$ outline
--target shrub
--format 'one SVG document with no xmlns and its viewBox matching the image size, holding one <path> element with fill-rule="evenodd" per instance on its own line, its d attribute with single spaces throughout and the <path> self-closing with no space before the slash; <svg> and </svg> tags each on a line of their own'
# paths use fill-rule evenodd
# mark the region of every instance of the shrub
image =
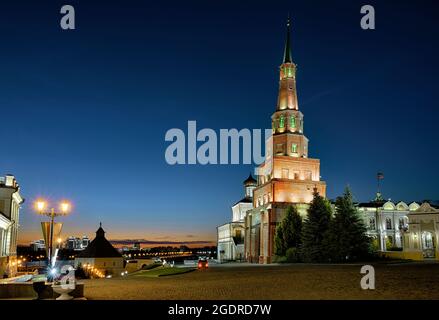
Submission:
<svg viewBox="0 0 439 320">
<path fill-rule="evenodd" d="M 89 277 L 86 273 L 81 265 L 80 265 L 76 268 L 75 273 L 75 278 L 80 279 L 88 279 Z"/>
<path fill-rule="evenodd" d="M 288 248 L 286 251 L 286 261 L 288 262 L 297 263 L 295 262 L 300 262 L 300 254 L 298 248 L 294 248 L 294 247 L 292 248 Z"/>
<path fill-rule="evenodd" d="M 283 263 L 287 262 L 286 259 L 286 257 L 285 256 L 281 256 L 275 255 L 273 258 L 273 262 L 276 263 Z"/>
<path fill-rule="evenodd" d="M 379 248 L 379 243 L 378 239 L 374 238 L 372 239 L 371 240 L 371 245 L 370 243 L 371 248 L 371 252 L 375 252 L 379 251 L 380 247 Z"/>
</svg>

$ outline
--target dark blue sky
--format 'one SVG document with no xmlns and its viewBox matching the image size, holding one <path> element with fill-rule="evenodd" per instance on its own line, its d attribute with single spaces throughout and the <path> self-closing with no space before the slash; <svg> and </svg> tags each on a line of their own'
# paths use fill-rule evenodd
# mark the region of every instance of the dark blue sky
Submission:
<svg viewBox="0 0 439 320">
<path fill-rule="evenodd" d="M 293 21 L 293 59 L 298 65 L 298 85 L 299 107 L 305 116 L 305 133 L 310 140 L 310 157 L 321 158 L 321 174 L 328 186 L 328 198 L 336 197 L 349 183 L 357 200 L 365 201 L 373 198 L 376 187 L 375 175 L 378 170 L 384 171 L 383 192 L 385 197 L 405 201 L 439 198 L 437 160 L 439 156 L 437 118 L 439 13 L 434 1 L 251 1 L 123 1 L 53 1 L 48 2 L 22 1 L 15 4 L 2 3 L 0 14 L 0 132 L 1 136 L 0 173 L 16 174 L 27 201 L 21 216 L 21 241 L 39 237 L 39 218 L 31 210 L 32 201 L 40 195 L 54 200 L 68 198 L 74 202 L 75 210 L 66 220 L 64 236 L 93 232 L 101 220 L 111 238 L 138 237 L 163 240 L 215 240 L 215 226 L 231 219 L 230 206 L 242 196 L 242 180 L 246 178 L 253 166 L 168 166 L 164 160 L 166 131 L 171 128 L 186 128 L 188 120 L 196 120 L 199 128 L 269 128 L 271 115 L 275 108 L 278 86 L 278 67 L 281 62 L 285 33 L 285 20 L 289 10 Z M 60 7 L 68 2 L 76 8 L 76 31 L 62 31 L 59 26 Z M 376 10 L 376 31 L 365 31 L 360 28 L 360 6 L 373 3 Z"/>
</svg>

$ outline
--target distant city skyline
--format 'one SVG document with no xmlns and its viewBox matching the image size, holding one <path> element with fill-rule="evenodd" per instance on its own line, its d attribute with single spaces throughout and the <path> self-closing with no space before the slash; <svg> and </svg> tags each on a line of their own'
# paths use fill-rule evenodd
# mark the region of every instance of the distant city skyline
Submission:
<svg viewBox="0 0 439 320">
<path fill-rule="evenodd" d="M 225 128 L 270 128 L 270 116 L 275 109 L 278 86 L 278 68 L 282 61 L 286 14 L 290 10 L 292 21 L 292 56 L 297 65 L 297 85 L 299 106 L 306 116 L 306 131 L 312 145 L 311 156 L 322 160 L 321 175 L 327 186 L 327 197 L 333 199 L 349 184 L 357 201 L 368 201 L 375 197 L 377 172 L 384 172 L 381 189 L 384 198 L 405 201 L 439 200 L 437 185 L 439 173 L 436 169 L 439 150 L 435 146 L 439 136 L 436 124 L 439 113 L 436 100 L 439 48 L 433 38 L 439 31 L 435 14 L 428 6 L 415 6 L 409 1 L 394 3 L 384 1 L 374 4 L 377 14 L 376 30 L 366 32 L 360 28 L 360 1 L 308 2 L 254 2 L 251 6 L 231 1 L 198 4 L 195 8 L 176 1 L 164 8 L 161 4 L 129 1 L 122 4 L 81 2 L 76 5 L 76 31 L 61 31 L 59 24 L 61 2 L 39 3 L 5 3 L 0 25 L 4 47 L 0 55 L 0 103 L 3 121 L 0 130 L 3 151 L 0 160 L 0 175 L 14 174 L 26 200 L 20 214 L 19 245 L 41 238 L 40 217 L 32 210 L 33 202 L 42 196 L 55 205 L 63 199 L 72 200 L 73 208 L 71 215 L 58 219 L 64 223 L 63 238 L 71 234 L 87 235 L 92 239 L 101 221 L 108 240 L 141 239 L 156 242 L 192 242 L 215 243 L 217 226 L 228 220 L 232 206 L 243 192 L 242 182 L 255 167 L 251 165 L 168 165 L 165 160 L 165 133 L 172 128 L 186 129 L 187 121 L 196 120 L 200 128 L 210 128 L 216 131 Z"/>
<path fill-rule="evenodd" d="M 162 246 L 178 246 L 185 245 L 191 248 L 193 247 L 197 247 L 215 245 L 215 241 L 205 241 L 201 240 L 189 241 L 168 241 L 164 240 L 164 241 L 141 239 L 117 239 L 113 240 L 109 239 L 109 240 L 114 246 L 119 248 L 124 247 L 132 247 L 133 245 L 138 243 L 142 248 L 146 248 Z M 40 241 L 44 244 L 44 239 L 34 239 L 27 243 L 20 243 L 19 245 L 23 246 L 27 246 Z M 64 239 L 63 240 L 64 245 L 68 239 L 73 236 L 69 236 Z M 76 238 L 81 239 L 81 236 Z"/>
</svg>

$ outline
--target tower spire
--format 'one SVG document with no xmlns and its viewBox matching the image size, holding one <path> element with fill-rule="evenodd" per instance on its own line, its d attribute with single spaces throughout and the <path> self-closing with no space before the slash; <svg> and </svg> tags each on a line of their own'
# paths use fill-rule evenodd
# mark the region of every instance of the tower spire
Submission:
<svg viewBox="0 0 439 320">
<path fill-rule="evenodd" d="M 285 45 L 284 52 L 283 63 L 292 63 L 291 47 L 290 34 L 290 27 L 291 23 L 290 20 L 290 16 L 288 13 L 287 24 L 287 32 Z"/>
</svg>

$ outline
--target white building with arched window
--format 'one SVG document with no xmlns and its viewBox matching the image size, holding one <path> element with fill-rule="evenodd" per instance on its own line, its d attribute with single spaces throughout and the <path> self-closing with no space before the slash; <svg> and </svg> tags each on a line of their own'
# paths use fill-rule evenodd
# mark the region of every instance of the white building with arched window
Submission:
<svg viewBox="0 0 439 320">
<path fill-rule="evenodd" d="M 233 261 L 244 259 L 245 220 L 246 213 L 253 208 L 253 192 L 258 182 L 250 175 L 243 183 L 245 191 L 245 197 L 232 206 L 232 221 L 217 227 L 217 258 L 219 262 Z"/>
<path fill-rule="evenodd" d="M 17 238 L 18 234 L 20 209 L 24 199 L 20 193 L 20 188 L 14 176 L 12 175 L 8 175 L 0 177 L 0 277 L 14 277 L 17 271 L 18 262 L 16 253 L 17 245 Z"/>
<path fill-rule="evenodd" d="M 415 260 L 434 259 L 439 260 L 439 208 L 426 202 L 420 205 L 416 202 L 412 202 L 408 204 L 402 201 L 398 202 L 377 200 L 366 203 L 359 203 L 358 207 L 367 228 L 367 233 L 373 240 L 376 250 L 381 252 L 385 256 L 392 258 L 409 259 Z"/>
<path fill-rule="evenodd" d="M 408 204 L 402 201 L 394 203 L 392 201 L 377 200 L 366 203 L 361 203 L 357 205 L 364 220 L 367 230 L 368 235 L 374 239 L 374 246 L 379 251 L 388 251 L 403 250 L 403 235 L 408 230 L 409 222 L 409 214 L 420 207 L 418 203 L 414 202 Z"/>
<path fill-rule="evenodd" d="M 404 235 L 404 248 L 403 257 L 415 260 L 434 259 L 439 260 L 439 207 L 430 204 L 425 202 L 416 210 L 409 213 L 409 226 L 408 231 Z"/>
</svg>

